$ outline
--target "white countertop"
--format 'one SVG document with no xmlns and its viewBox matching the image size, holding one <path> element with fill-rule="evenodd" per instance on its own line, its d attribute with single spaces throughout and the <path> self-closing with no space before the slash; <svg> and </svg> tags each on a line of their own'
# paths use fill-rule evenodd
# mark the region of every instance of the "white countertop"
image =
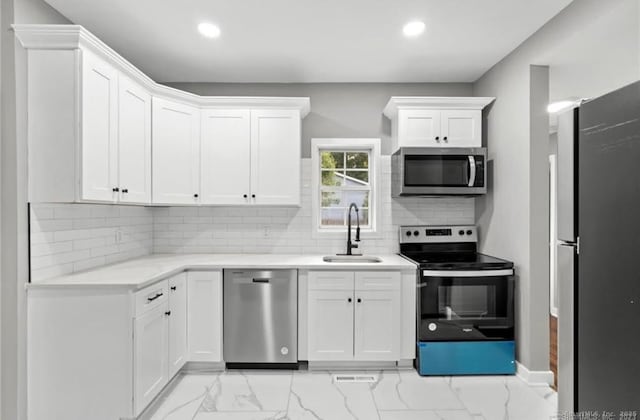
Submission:
<svg viewBox="0 0 640 420">
<path fill-rule="evenodd" d="M 156 254 L 87 271 L 62 276 L 27 285 L 29 289 L 69 287 L 117 287 L 137 290 L 163 279 L 186 270 L 214 270 L 226 268 L 245 269 L 295 269 L 312 270 L 316 269 L 331 270 L 415 270 L 417 265 L 398 255 L 376 255 L 383 260 L 377 263 L 362 263 L 352 262 L 340 263 L 334 262 L 330 263 L 323 261 L 323 255 L 290 255 L 268 254 L 188 254 L 184 255 L 168 254 Z"/>
</svg>

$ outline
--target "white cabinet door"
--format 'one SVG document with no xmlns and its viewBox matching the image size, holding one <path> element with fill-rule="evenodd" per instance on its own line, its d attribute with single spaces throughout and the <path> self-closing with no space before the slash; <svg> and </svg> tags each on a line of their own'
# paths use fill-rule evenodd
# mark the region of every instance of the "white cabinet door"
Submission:
<svg viewBox="0 0 640 420">
<path fill-rule="evenodd" d="M 113 201 L 117 199 L 117 153 L 118 71 L 89 51 L 83 50 L 82 67 L 82 81 L 81 85 L 82 97 L 81 109 L 82 117 L 81 131 L 82 152 L 81 163 L 81 200 L 96 201 Z"/>
<path fill-rule="evenodd" d="M 434 110 L 401 110 L 398 114 L 398 147 L 441 147 L 442 143 L 440 134 L 441 130 L 441 118 L 440 111 Z"/>
<path fill-rule="evenodd" d="M 354 348 L 355 360 L 393 361 L 399 359 L 401 334 L 400 290 L 395 290 L 355 291 L 355 325 Z"/>
<path fill-rule="evenodd" d="M 251 198 L 255 204 L 274 205 L 300 205 L 300 195 L 301 159 L 300 150 L 301 146 L 300 137 L 300 115 L 298 110 L 251 110 Z"/>
<path fill-rule="evenodd" d="M 188 333 L 189 361 L 222 362 L 222 273 L 218 271 L 191 271 L 187 273 L 188 279 Z"/>
<path fill-rule="evenodd" d="M 163 204 L 197 204 L 199 200 L 200 109 L 194 107 L 154 97 L 153 102 L 153 121 L 152 125 L 153 147 L 153 202 Z"/>
<path fill-rule="evenodd" d="M 188 354 L 187 327 L 187 288 L 186 273 L 182 273 L 170 279 L 169 280 L 169 310 L 170 314 L 169 319 L 169 378 L 172 378 L 183 366 L 186 362 Z"/>
<path fill-rule="evenodd" d="M 309 291 L 308 310 L 308 355 L 309 361 L 348 361 L 354 358 L 353 336 L 354 330 L 354 306 L 353 291 L 342 290 L 338 291 L 313 290 Z"/>
<path fill-rule="evenodd" d="M 202 116 L 201 149 L 201 188 L 203 204 L 238 205 L 249 204 L 251 191 L 250 183 L 251 149 L 250 110 L 205 110 Z"/>
<path fill-rule="evenodd" d="M 119 96 L 118 133 L 118 156 L 120 201 L 130 203 L 151 203 L 151 96 L 146 90 L 121 74 L 119 80 Z"/>
<path fill-rule="evenodd" d="M 481 110 L 447 110 L 441 112 L 441 144 L 446 147 L 481 147 L 482 140 L 481 119 Z"/>
<path fill-rule="evenodd" d="M 169 306 L 165 303 L 135 319 L 134 334 L 134 368 L 135 372 L 134 381 L 134 403 L 136 416 L 147 406 L 165 385 L 168 381 L 168 323 L 169 316 L 165 315 Z"/>
</svg>

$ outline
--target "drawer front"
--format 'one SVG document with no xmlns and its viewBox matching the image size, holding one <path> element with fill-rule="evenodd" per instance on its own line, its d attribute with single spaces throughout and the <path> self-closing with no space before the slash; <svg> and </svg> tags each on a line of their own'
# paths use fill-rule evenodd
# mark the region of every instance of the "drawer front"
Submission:
<svg viewBox="0 0 640 420">
<path fill-rule="evenodd" d="M 137 317 L 163 304 L 168 300 L 169 292 L 169 280 L 164 280 L 138 291 L 135 295 L 135 316 Z"/>
<path fill-rule="evenodd" d="M 310 271 L 308 279 L 308 290 L 353 290 L 354 286 L 354 272 L 332 271 Z"/>
<path fill-rule="evenodd" d="M 355 272 L 355 290 L 363 291 L 372 290 L 400 290 L 401 272 L 379 271 L 373 272 Z"/>
</svg>

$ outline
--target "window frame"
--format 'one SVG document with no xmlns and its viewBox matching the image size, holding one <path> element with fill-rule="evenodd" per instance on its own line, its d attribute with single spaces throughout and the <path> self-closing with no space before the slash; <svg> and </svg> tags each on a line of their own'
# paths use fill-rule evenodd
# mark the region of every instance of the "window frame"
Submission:
<svg viewBox="0 0 640 420">
<path fill-rule="evenodd" d="M 332 227 L 321 227 L 321 184 L 321 159 L 320 154 L 322 150 L 354 152 L 365 151 L 369 153 L 369 182 L 370 186 L 369 205 L 369 227 L 361 229 L 361 238 L 380 238 L 380 210 L 381 206 L 380 187 L 381 182 L 380 175 L 380 156 L 381 140 L 377 138 L 312 138 L 311 145 L 312 174 L 311 178 L 312 210 L 312 235 L 313 239 L 322 238 L 344 238 L 347 232 L 346 226 Z"/>
</svg>

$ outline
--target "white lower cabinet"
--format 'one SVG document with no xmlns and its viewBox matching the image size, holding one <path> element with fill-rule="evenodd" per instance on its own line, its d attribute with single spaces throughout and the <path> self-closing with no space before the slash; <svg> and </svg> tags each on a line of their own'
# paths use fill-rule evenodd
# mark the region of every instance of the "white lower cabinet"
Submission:
<svg viewBox="0 0 640 420">
<path fill-rule="evenodd" d="M 309 294 L 309 360 L 354 360 L 353 344 L 354 324 L 353 291 L 311 290 Z"/>
<path fill-rule="evenodd" d="M 189 360 L 196 362 L 222 362 L 222 271 L 191 271 L 187 273 L 188 279 L 188 326 Z"/>
<path fill-rule="evenodd" d="M 358 360 L 385 361 L 398 359 L 400 343 L 400 295 L 399 291 L 356 291 L 355 316 L 354 347 L 354 358 Z"/>
<path fill-rule="evenodd" d="M 308 361 L 394 361 L 400 359 L 401 330 L 401 276 L 399 272 L 309 272 L 308 285 Z"/>
<path fill-rule="evenodd" d="M 173 377 L 186 363 L 188 355 L 187 307 L 187 273 L 182 273 L 169 280 L 169 373 L 169 377 Z"/>
<path fill-rule="evenodd" d="M 34 289 L 27 291 L 27 344 L 28 385 L 27 419 L 34 420 L 64 419 L 69 420 L 106 420 L 137 418 L 188 361 L 221 361 L 222 331 L 221 270 L 206 272 L 183 272 L 137 291 L 120 288 L 65 288 Z"/>
<path fill-rule="evenodd" d="M 169 378 L 169 357 L 168 353 L 169 331 L 168 303 L 162 304 L 135 319 L 134 336 L 135 347 L 134 361 L 135 369 L 134 391 L 135 411 L 138 415 L 153 399 L 168 382 Z"/>
</svg>

